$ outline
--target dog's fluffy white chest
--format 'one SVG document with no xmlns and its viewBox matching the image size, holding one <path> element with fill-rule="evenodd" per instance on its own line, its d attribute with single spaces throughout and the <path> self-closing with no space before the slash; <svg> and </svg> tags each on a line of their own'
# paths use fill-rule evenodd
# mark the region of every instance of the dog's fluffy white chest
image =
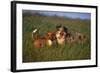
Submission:
<svg viewBox="0 0 100 73">
<path fill-rule="evenodd" d="M 52 41 L 50 40 L 48 40 L 48 45 L 51 46 L 52 45 Z"/>
<path fill-rule="evenodd" d="M 56 34 L 57 42 L 57 43 L 61 45 L 64 44 L 65 40 L 65 36 L 61 36 L 59 32 Z"/>
<path fill-rule="evenodd" d="M 58 44 L 62 45 L 63 44 L 64 44 L 65 39 L 63 38 L 59 39 L 57 39 Z"/>
</svg>

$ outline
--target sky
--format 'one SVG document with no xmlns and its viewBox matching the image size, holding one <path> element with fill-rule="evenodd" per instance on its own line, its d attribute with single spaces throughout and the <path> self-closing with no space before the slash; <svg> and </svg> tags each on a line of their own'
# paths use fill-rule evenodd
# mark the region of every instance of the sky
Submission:
<svg viewBox="0 0 100 73">
<path fill-rule="evenodd" d="M 91 18 L 91 14 L 89 13 L 84 13 L 80 12 L 82 13 L 78 12 L 64 12 L 52 11 L 42 11 L 30 10 L 23 10 L 23 12 L 36 13 L 43 14 L 49 16 L 56 16 L 54 15 L 64 17 L 74 18 L 75 20 L 75 18 L 84 19 L 90 19 Z"/>
</svg>

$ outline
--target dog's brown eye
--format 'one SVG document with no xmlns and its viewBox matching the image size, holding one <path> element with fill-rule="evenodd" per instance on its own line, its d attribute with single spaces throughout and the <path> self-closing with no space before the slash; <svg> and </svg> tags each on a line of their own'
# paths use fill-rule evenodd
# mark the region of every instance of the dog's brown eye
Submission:
<svg viewBox="0 0 100 73">
<path fill-rule="evenodd" d="M 63 35 L 63 33 L 60 33 L 60 35 Z"/>
</svg>

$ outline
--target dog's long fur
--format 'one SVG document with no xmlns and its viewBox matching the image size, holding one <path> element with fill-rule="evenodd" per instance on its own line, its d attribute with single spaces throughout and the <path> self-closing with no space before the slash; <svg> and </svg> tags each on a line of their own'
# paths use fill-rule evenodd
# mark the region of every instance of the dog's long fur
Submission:
<svg viewBox="0 0 100 73">
<path fill-rule="evenodd" d="M 57 44 L 62 45 L 62 44 L 66 44 L 66 42 L 69 43 L 74 43 L 76 40 L 75 36 L 74 36 L 70 33 L 69 33 L 67 28 L 61 25 L 56 27 L 57 29 L 56 36 L 57 40 Z"/>
<path fill-rule="evenodd" d="M 56 36 L 56 40 L 58 45 L 63 45 L 65 42 L 66 34 L 65 27 L 64 27 L 60 25 L 60 26 L 55 27 L 57 28 Z"/>
<path fill-rule="evenodd" d="M 36 34 L 35 36 L 37 29 L 35 29 L 34 31 L 33 29 L 32 35 L 32 39 L 33 43 L 36 48 L 40 48 L 42 45 L 51 46 L 52 44 L 52 42 L 54 38 L 54 33 L 50 32 L 48 32 L 45 36 L 41 38 L 42 37 L 36 37 Z"/>
</svg>

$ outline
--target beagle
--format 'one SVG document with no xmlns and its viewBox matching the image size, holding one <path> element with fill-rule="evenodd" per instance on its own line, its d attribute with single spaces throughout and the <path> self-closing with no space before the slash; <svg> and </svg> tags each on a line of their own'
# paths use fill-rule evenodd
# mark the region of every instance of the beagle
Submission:
<svg viewBox="0 0 100 73">
<path fill-rule="evenodd" d="M 36 28 L 34 31 L 33 29 L 32 35 L 32 39 L 33 43 L 36 48 L 40 48 L 42 45 L 51 46 L 54 39 L 54 33 L 52 32 L 48 32 L 45 36 L 41 38 L 42 37 L 36 37 L 35 34 L 37 30 Z"/>
</svg>

